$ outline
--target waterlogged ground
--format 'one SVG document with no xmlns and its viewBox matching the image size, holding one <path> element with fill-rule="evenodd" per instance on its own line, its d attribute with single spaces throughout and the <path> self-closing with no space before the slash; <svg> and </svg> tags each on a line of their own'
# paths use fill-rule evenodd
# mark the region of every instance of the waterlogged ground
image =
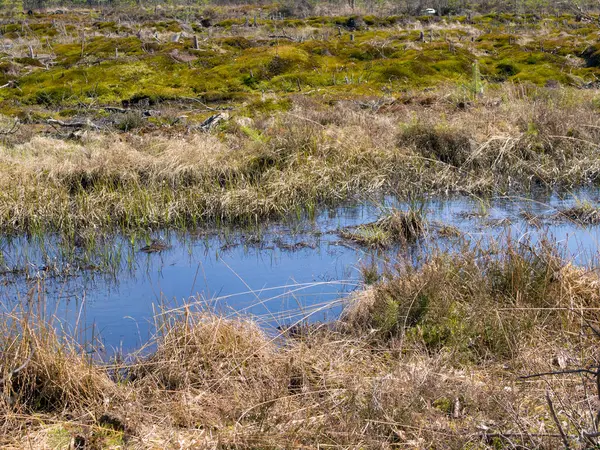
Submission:
<svg viewBox="0 0 600 450">
<path fill-rule="evenodd" d="M 600 197 L 600 192 L 587 190 L 573 193 L 537 195 L 532 198 L 507 197 L 488 200 L 466 197 L 447 200 L 421 200 L 410 205 L 399 203 L 390 197 L 378 202 L 321 211 L 314 219 L 297 221 L 292 225 L 276 225 L 260 230 L 206 232 L 183 235 L 151 233 L 152 237 L 163 241 L 170 247 L 162 251 L 147 253 L 140 250 L 151 242 L 147 239 L 98 238 L 94 251 L 75 250 L 69 254 L 58 237 L 32 238 L 1 238 L 2 268 L 0 273 L 1 307 L 4 313 L 23 306 L 57 318 L 55 323 L 105 352 L 128 351 L 143 345 L 157 328 L 152 318 L 159 309 L 181 308 L 185 305 L 214 308 L 228 315 L 250 313 L 269 327 L 287 326 L 303 320 L 326 321 L 338 315 L 347 296 L 364 284 L 361 267 L 392 265 L 400 261 L 418 262 L 426 250 L 459 248 L 467 242 L 471 245 L 484 245 L 506 238 L 532 243 L 545 237 L 563 244 L 566 257 L 578 264 L 584 264 L 597 257 L 600 225 L 592 223 L 583 225 L 561 216 L 560 211 L 581 204 L 596 206 Z M 390 208 L 422 208 L 428 223 L 428 232 L 415 243 L 383 249 L 365 248 L 340 236 L 340 231 L 375 221 Z"/>
</svg>

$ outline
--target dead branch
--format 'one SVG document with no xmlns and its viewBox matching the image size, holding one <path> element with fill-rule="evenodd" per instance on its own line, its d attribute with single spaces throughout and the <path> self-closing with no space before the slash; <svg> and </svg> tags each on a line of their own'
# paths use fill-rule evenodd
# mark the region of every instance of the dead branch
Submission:
<svg viewBox="0 0 600 450">
<path fill-rule="evenodd" d="M 569 374 L 584 373 L 596 376 L 598 376 L 598 371 L 594 371 L 589 369 L 570 369 L 572 370 L 567 370 L 548 372 L 523 376 L 519 377 L 524 380 L 526 379 L 537 378 L 547 376 L 556 375 Z"/>
<path fill-rule="evenodd" d="M 15 120 L 12 127 L 10 129 L 6 130 L 0 130 L 0 135 L 5 135 L 14 134 L 17 130 L 20 123 L 19 120 Z"/>
<path fill-rule="evenodd" d="M 586 12 L 580 4 L 576 2 L 565 2 L 563 3 L 569 10 L 570 8 L 571 12 L 577 16 L 579 16 L 587 21 L 592 22 L 597 22 L 597 18 Z"/>
<path fill-rule="evenodd" d="M 234 109 L 233 107 L 229 107 L 217 108 L 210 107 L 200 100 L 196 98 L 190 97 L 183 97 L 182 95 L 181 99 L 192 101 L 197 103 L 201 105 L 208 111 L 216 111 L 214 112 L 223 111 L 229 111 Z"/>
<path fill-rule="evenodd" d="M 0 89 L 5 88 L 15 87 L 16 85 L 16 81 L 12 80 L 1 86 L 0 85 Z"/>
<path fill-rule="evenodd" d="M 58 125 L 62 127 L 75 128 L 79 129 L 84 128 L 91 128 L 97 130 L 101 130 L 101 127 L 95 124 L 88 119 L 87 121 L 83 122 L 65 122 L 60 120 L 54 119 L 47 119 L 47 123 L 53 126 Z"/>
<path fill-rule="evenodd" d="M 297 42 L 298 41 L 297 39 L 292 37 L 285 34 L 281 35 L 268 35 L 269 38 L 274 39 L 285 39 L 293 42 Z"/>
<path fill-rule="evenodd" d="M 115 107 L 102 107 L 101 109 L 107 112 L 120 113 L 124 114 L 131 110 L 128 110 L 130 109 Z"/>
<path fill-rule="evenodd" d="M 552 418 L 559 431 L 561 439 L 566 449 L 570 449 L 569 442 L 567 437 L 558 418 L 554 409 L 552 401 L 550 397 L 549 391 L 547 391 L 545 396 L 549 407 Z"/>
<path fill-rule="evenodd" d="M 208 118 L 200 125 L 200 129 L 205 132 L 209 131 L 213 128 L 219 123 L 228 119 L 229 115 L 226 113 L 220 113 L 213 115 Z"/>
</svg>

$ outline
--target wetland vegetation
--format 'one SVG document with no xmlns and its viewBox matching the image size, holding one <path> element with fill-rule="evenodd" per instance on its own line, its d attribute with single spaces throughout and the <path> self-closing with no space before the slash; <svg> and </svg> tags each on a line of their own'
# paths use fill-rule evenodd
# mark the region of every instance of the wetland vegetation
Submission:
<svg viewBox="0 0 600 450">
<path fill-rule="evenodd" d="M 0 447 L 9 448 L 596 448 L 599 444 L 600 379 L 598 355 L 600 283 L 596 243 L 588 255 L 552 234 L 566 223 L 582 233 L 600 224 L 597 196 L 571 201 L 535 214 L 525 208 L 538 197 L 597 190 L 600 183 L 600 15 L 591 2 L 436 2 L 431 6 L 414 2 L 212 2 L 204 4 L 24 2 L 1 0 L 0 5 L 0 290 L 18 284 L 17 293 L 0 296 Z M 182 304 L 154 309 L 151 336 L 138 350 L 100 355 L 94 338 L 83 342 L 55 315 L 64 293 L 47 290 L 46 279 L 81 281 L 85 273 L 103 272 L 117 283 L 126 271 L 189 247 L 204 239 L 206 254 L 223 255 L 237 247 L 259 249 L 260 255 L 311 254 L 335 246 L 351 249 L 358 275 L 339 281 L 357 288 L 350 296 L 289 311 L 268 311 L 269 319 L 248 314 L 249 305 L 224 315 L 191 291 Z M 479 238 L 472 228 L 430 216 L 427 202 L 459 197 L 476 199 L 478 210 L 462 211 L 463 218 L 481 224 Z M 324 225 L 323 211 L 335 219 L 339 207 L 381 203 L 378 216 Z M 493 198 L 524 199 L 512 217 L 489 217 Z M 260 290 L 224 263 L 262 307 Z M 318 321 L 316 315 L 330 305 L 343 306 L 335 320 Z M 174 281 L 194 286 L 201 270 L 196 268 Z M 316 272 L 314 286 L 335 282 Z M 74 329 L 87 321 L 81 303 Z"/>
</svg>

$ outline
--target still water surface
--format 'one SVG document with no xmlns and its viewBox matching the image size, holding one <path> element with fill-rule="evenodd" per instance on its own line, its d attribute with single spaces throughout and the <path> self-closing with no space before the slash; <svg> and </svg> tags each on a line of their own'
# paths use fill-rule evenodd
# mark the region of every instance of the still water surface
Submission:
<svg viewBox="0 0 600 450">
<path fill-rule="evenodd" d="M 108 353 L 133 350 L 147 341 L 154 331 L 153 315 L 162 308 L 175 307 L 184 303 L 196 303 L 216 309 L 225 315 L 250 314 L 269 327 L 292 324 L 302 319 L 326 321 L 340 314 L 344 298 L 362 287 L 360 265 L 391 263 L 401 259 L 417 259 L 432 248 L 452 249 L 453 239 L 436 238 L 435 232 L 409 248 L 395 248 L 382 252 L 375 252 L 341 240 L 338 234 L 339 229 L 375 221 L 388 206 L 406 209 L 410 206 L 386 197 L 379 205 L 363 204 L 322 211 L 313 220 L 287 225 L 273 225 L 264 230 L 206 234 L 198 236 L 171 233 L 160 236 L 171 246 L 165 251 L 148 254 L 139 251 L 144 241 L 133 242 L 118 236 L 103 244 L 115 269 L 112 275 L 101 275 L 93 271 L 76 271 L 70 276 L 48 277 L 42 266 L 50 261 L 63 264 L 58 239 L 0 238 L 4 268 L 26 268 L 29 278 L 6 272 L 0 276 L 0 312 L 6 312 L 27 302 L 44 309 L 47 316 L 56 315 L 64 328 L 85 340 L 98 337 Z M 583 226 L 550 218 L 559 210 L 585 200 L 598 205 L 600 192 L 585 190 L 576 194 L 539 196 L 535 198 L 497 198 L 485 202 L 469 197 L 428 201 L 422 204 L 429 223 L 453 225 L 473 244 L 485 245 L 491 239 L 500 239 L 508 235 L 515 240 L 529 239 L 533 242 L 543 236 L 556 240 L 575 263 L 586 264 L 597 259 L 600 226 Z M 523 211 L 543 218 L 536 227 L 523 217 Z M 33 301 L 31 292 L 42 292 L 43 302 Z"/>
</svg>

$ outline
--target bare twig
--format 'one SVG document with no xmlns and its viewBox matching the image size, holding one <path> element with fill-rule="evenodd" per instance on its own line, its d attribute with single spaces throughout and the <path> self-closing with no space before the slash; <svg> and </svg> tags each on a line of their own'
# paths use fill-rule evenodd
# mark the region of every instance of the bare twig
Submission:
<svg viewBox="0 0 600 450">
<path fill-rule="evenodd" d="M 598 375 L 598 371 L 594 371 L 589 369 L 570 369 L 572 370 L 555 371 L 523 376 L 519 377 L 524 380 L 527 379 L 537 378 L 547 376 L 553 375 L 572 374 L 581 373 L 585 373 L 593 375 L 597 377 Z"/>
<path fill-rule="evenodd" d="M 180 98 L 198 103 L 203 106 L 206 110 L 218 112 L 219 111 L 227 111 L 235 109 L 233 107 L 229 107 L 217 108 L 210 107 L 200 100 L 196 98 L 190 97 L 180 97 Z"/>
<path fill-rule="evenodd" d="M 17 130 L 20 123 L 19 120 L 15 120 L 12 127 L 10 129 L 4 130 L 0 130 L 0 135 L 5 135 L 14 134 Z"/>
<path fill-rule="evenodd" d="M 30 353 L 28 357 L 22 365 L 15 369 L 9 372 L 9 374 L 0 380 L 0 385 L 2 385 L 7 381 L 13 376 L 24 369 L 28 366 L 32 358 L 35 353 L 35 349 L 30 345 Z"/>
<path fill-rule="evenodd" d="M 570 448 L 568 439 L 562 427 L 554 409 L 552 401 L 550 397 L 549 391 L 546 391 L 546 395 L 545 395 L 550 411 L 552 418 L 556 425 L 559 431 L 561 439 L 566 449 Z"/>
<path fill-rule="evenodd" d="M 200 128 L 204 131 L 208 131 L 213 128 L 219 123 L 228 119 L 229 115 L 226 113 L 220 113 L 213 115 L 206 119 L 200 126 Z"/>
</svg>

